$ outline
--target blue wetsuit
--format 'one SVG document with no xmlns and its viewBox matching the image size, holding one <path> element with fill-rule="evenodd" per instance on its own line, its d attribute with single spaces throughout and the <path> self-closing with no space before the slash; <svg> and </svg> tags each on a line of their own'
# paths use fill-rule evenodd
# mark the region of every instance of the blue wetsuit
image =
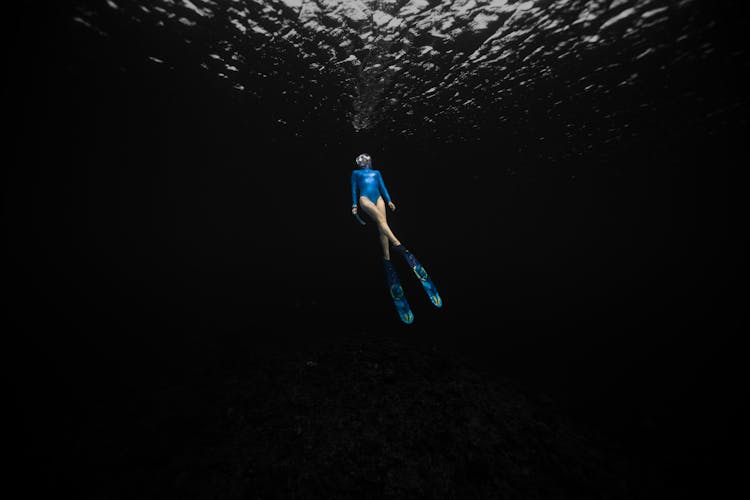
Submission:
<svg viewBox="0 0 750 500">
<path fill-rule="evenodd" d="M 387 202 L 391 201 L 389 194 L 379 171 L 371 168 L 360 168 L 352 171 L 351 179 L 352 199 L 352 207 L 357 206 L 358 202 L 360 196 L 365 196 L 375 204 L 377 203 L 377 199 L 382 195 L 383 199 Z"/>
</svg>

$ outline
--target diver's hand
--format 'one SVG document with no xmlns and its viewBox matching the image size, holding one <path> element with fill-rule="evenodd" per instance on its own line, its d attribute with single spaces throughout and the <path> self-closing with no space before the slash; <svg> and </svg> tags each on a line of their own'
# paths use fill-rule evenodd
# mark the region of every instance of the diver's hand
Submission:
<svg viewBox="0 0 750 500">
<path fill-rule="evenodd" d="M 353 206 L 351 211 L 353 215 L 356 215 L 358 212 L 358 208 L 357 206 Z"/>
<path fill-rule="evenodd" d="M 392 212 L 396 210 L 396 207 L 394 203 L 392 202 L 388 202 L 388 205 Z"/>
</svg>

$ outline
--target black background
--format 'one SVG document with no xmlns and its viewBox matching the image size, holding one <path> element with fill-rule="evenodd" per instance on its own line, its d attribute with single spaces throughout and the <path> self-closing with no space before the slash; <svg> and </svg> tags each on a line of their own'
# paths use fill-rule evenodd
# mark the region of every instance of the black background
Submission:
<svg viewBox="0 0 750 500">
<path fill-rule="evenodd" d="M 339 135 L 322 145 L 321 126 L 307 137 L 286 135 L 268 124 L 280 102 L 249 108 L 206 74 L 139 63 L 122 70 L 123 61 L 142 59 L 139 43 L 100 42 L 71 21 L 65 3 L 52 8 L 14 13 L 6 45 L 11 72 L 6 78 L 6 166 L 3 185 L 3 215 L 8 321 L 4 336 L 21 425 L 22 464 L 35 464 L 33 475 L 47 481 L 76 482 L 61 471 L 65 451 L 105 437 L 87 434 L 92 421 L 117 423 L 155 402 L 163 385 L 191 377 L 213 377 L 227 363 L 270 349 L 292 349 L 322 336 L 358 331 L 379 332 L 463 358 L 488 377 L 511 378 L 531 394 L 548 396 L 578 428 L 603 436 L 639 464 L 639 472 L 654 491 L 713 491 L 727 486 L 742 468 L 733 455 L 744 435 L 738 410 L 746 395 L 740 379 L 745 355 L 739 346 L 745 303 L 743 193 L 738 173 L 746 164 L 747 67 L 728 66 L 722 53 L 737 49 L 746 23 L 743 10 L 716 14 L 726 29 L 716 29 L 716 56 L 693 70 L 690 86 L 709 99 L 727 99 L 735 105 L 717 115 L 687 124 L 664 115 L 643 117 L 640 136 L 554 165 L 526 159 L 502 135 L 488 126 L 472 142 L 454 145 L 389 140 L 374 133 Z M 435 311 L 405 272 L 402 280 L 416 317 L 413 325 L 400 324 L 386 293 L 374 224 L 361 227 L 350 216 L 349 174 L 356 154 L 367 151 L 383 174 L 398 209 L 388 217 L 395 233 L 423 261 L 441 291 L 445 306 Z"/>
</svg>

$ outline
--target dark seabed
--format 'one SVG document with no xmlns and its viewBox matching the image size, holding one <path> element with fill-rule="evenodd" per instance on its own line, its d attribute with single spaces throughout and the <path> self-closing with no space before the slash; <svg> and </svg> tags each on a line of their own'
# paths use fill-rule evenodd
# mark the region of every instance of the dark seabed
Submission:
<svg viewBox="0 0 750 500">
<path fill-rule="evenodd" d="M 30 498 L 242 498 L 725 498 L 745 475 L 746 426 L 739 409 L 747 400 L 740 332 L 746 316 L 744 187 L 739 180 L 747 152 L 750 68 L 746 39 L 750 27 L 747 2 L 695 0 L 382 0 L 92 0 L 21 4 L 5 11 L 7 141 L 3 188 L 5 347 L 14 399 L 6 412 L 19 421 L 10 430 L 20 445 L 16 478 Z M 350 213 L 350 173 L 358 153 L 370 153 L 398 208 L 388 216 L 393 231 L 423 262 L 439 289 L 445 305 L 435 309 L 402 259 L 393 257 L 415 317 L 413 325 L 401 324 L 388 297 L 375 224 L 358 225 Z"/>
</svg>

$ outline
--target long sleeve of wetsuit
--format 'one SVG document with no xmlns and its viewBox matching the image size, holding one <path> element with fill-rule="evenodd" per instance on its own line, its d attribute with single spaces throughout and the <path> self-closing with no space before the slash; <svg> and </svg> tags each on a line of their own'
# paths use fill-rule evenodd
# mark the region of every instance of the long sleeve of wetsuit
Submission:
<svg viewBox="0 0 750 500">
<path fill-rule="evenodd" d="M 391 199 L 387 189 L 383 180 L 382 176 L 379 171 L 378 174 L 378 184 L 381 194 L 386 202 L 386 203 L 390 203 Z"/>
<path fill-rule="evenodd" d="M 357 194 L 358 188 L 357 181 L 355 175 L 356 175 L 356 171 L 352 171 L 351 178 L 352 203 L 352 207 L 356 207 L 358 204 L 358 198 Z"/>
</svg>

